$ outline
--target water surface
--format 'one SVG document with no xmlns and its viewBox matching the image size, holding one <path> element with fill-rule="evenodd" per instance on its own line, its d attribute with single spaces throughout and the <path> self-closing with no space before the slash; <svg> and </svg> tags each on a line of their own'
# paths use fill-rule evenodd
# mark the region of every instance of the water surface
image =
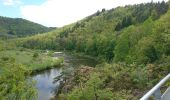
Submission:
<svg viewBox="0 0 170 100">
<path fill-rule="evenodd" d="M 33 77 L 33 79 L 36 80 L 36 87 L 38 91 L 38 100 L 50 100 L 50 98 L 54 96 L 54 92 L 56 88 L 59 84 L 58 82 L 55 83 L 53 82 L 55 77 L 59 76 L 62 70 L 63 69 L 58 68 L 54 68 L 52 69 L 46 70 L 36 74 Z M 93 59 L 88 58 L 84 57 L 74 56 L 68 54 L 62 53 L 57 53 L 53 56 L 55 57 L 59 57 L 57 58 L 63 57 L 64 59 L 64 67 L 73 67 L 75 68 L 81 66 L 81 65 L 90 66 L 94 67 L 98 62 Z"/>
</svg>

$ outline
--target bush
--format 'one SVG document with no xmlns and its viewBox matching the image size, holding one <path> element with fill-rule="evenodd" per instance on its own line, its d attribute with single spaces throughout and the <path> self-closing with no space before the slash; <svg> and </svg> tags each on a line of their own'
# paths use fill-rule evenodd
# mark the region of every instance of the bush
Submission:
<svg viewBox="0 0 170 100">
<path fill-rule="evenodd" d="M 23 65 L 18 64 L 12 61 L 5 62 L 1 61 L 0 62 L 1 70 L 2 72 L 0 78 L 0 99 L 3 100 L 35 100 L 37 98 L 36 95 L 36 90 L 34 89 L 34 85 L 31 79 L 28 79 L 29 71 L 27 70 L 26 69 Z"/>
<path fill-rule="evenodd" d="M 37 58 L 39 55 L 36 51 L 33 55 L 34 58 Z"/>
</svg>

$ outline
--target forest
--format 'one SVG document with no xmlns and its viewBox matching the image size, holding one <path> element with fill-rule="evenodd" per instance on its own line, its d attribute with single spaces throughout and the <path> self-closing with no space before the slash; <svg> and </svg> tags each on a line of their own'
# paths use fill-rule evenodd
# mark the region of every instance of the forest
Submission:
<svg viewBox="0 0 170 100">
<path fill-rule="evenodd" d="M 161 79 L 167 75 L 170 71 L 170 2 L 165 2 L 164 1 L 155 3 L 154 2 L 132 5 L 128 5 L 123 7 L 119 7 L 108 10 L 103 9 L 79 21 L 63 27 L 62 28 L 52 29 L 35 24 L 35 26 L 28 24 L 33 24 L 21 21 L 18 27 L 23 30 L 18 30 L 16 24 L 9 20 L 9 23 L 3 24 L 4 17 L 0 17 L 0 31 L 11 35 L 11 30 L 13 35 L 17 35 L 16 37 L 8 39 L 7 37 L 0 40 L 0 94 L 0 99 L 5 100 L 35 100 L 37 95 L 33 80 L 29 78 L 31 73 L 34 72 L 46 69 L 47 66 L 52 68 L 55 66 L 60 66 L 64 59 L 53 60 L 50 55 L 54 51 L 64 51 L 72 53 L 73 55 L 90 56 L 102 62 L 94 67 L 88 66 L 85 68 L 80 67 L 70 72 L 65 72 L 63 68 L 62 80 L 57 78 L 55 79 L 62 81 L 63 84 L 57 92 L 56 95 L 57 100 L 138 100 Z M 52 51 L 47 54 L 43 53 L 47 50 Z M 169 82 L 163 87 L 167 87 L 170 83 Z M 26 27 L 22 29 L 20 25 Z M 10 23 L 11 27 L 8 27 Z M 35 34 L 37 33 L 43 33 L 41 34 Z M 68 91 L 65 91 L 66 87 Z M 22 59 L 23 56 L 25 60 Z"/>
</svg>

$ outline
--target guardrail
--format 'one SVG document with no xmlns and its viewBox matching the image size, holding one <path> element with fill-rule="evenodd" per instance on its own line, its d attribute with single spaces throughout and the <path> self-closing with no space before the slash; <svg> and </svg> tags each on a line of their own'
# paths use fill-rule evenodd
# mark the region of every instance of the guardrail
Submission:
<svg viewBox="0 0 170 100">
<path fill-rule="evenodd" d="M 160 89 L 162 85 L 170 79 L 170 74 L 169 74 L 165 77 L 155 86 L 140 99 L 141 100 L 148 100 L 152 95 L 154 98 L 154 100 L 161 100 L 161 95 L 162 97 L 161 90 Z M 170 98 L 168 99 L 170 100 Z"/>
</svg>

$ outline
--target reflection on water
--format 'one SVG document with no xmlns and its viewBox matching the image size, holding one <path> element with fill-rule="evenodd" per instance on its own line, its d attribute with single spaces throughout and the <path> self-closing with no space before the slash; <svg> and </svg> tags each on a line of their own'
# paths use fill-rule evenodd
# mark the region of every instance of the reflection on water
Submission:
<svg viewBox="0 0 170 100">
<path fill-rule="evenodd" d="M 43 71 L 43 73 L 39 73 L 32 78 L 37 81 L 36 86 L 36 87 L 38 90 L 38 99 L 41 100 L 49 100 L 51 96 L 52 97 L 54 93 L 55 92 L 53 92 L 58 83 L 53 83 L 53 79 L 57 76 L 60 75 L 61 70 L 56 68 L 55 69 L 47 70 L 48 71 Z"/>
<path fill-rule="evenodd" d="M 57 68 L 53 68 L 55 69 L 46 70 L 33 76 L 33 79 L 37 81 L 36 83 L 36 87 L 38 90 L 38 99 L 41 100 L 50 100 L 50 99 L 54 94 L 54 92 L 55 88 L 60 84 L 58 83 L 54 83 L 53 81 L 55 77 L 60 75 L 61 71 L 61 69 Z M 58 57 L 63 57 L 64 59 L 64 66 L 67 67 L 74 67 L 74 68 L 78 67 L 82 65 L 90 66 L 94 67 L 97 63 L 98 62 L 93 59 L 91 59 L 83 57 L 72 56 L 67 54 L 56 54 L 53 56 Z"/>
</svg>

